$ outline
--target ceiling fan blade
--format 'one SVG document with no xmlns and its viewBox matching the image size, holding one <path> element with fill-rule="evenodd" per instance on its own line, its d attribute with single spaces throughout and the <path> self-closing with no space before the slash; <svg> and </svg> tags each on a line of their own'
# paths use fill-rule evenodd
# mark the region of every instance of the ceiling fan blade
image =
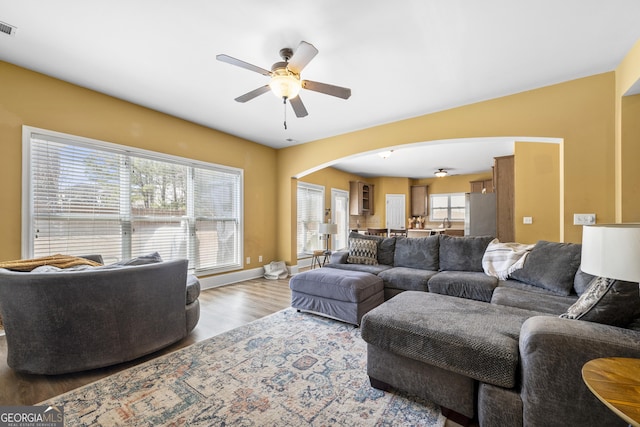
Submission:
<svg viewBox="0 0 640 427">
<path fill-rule="evenodd" d="M 311 44 L 304 41 L 301 41 L 298 47 L 288 62 L 288 69 L 293 72 L 299 74 L 306 65 L 318 54 L 318 50 Z"/>
<path fill-rule="evenodd" d="M 309 90 L 314 91 L 344 99 L 348 99 L 351 95 L 351 89 L 328 84 L 312 81 L 306 80 L 302 80 L 302 88 Z"/>
<path fill-rule="evenodd" d="M 266 76 L 271 76 L 271 71 L 265 69 L 243 61 L 229 56 L 224 54 L 218 54 L 216 57 L 217 60 L 246 69 L 252 71 L 259 73 Z"/>
<path fill-rule="evenodd" d="M 258 96 L 263 94 L 269 91 L 270 89 L 269 85 L 265 85 L 249 92 L 236 98 L 235 97 L 235 101 L 243 103 L 251 100 Z"/>
<path fill-rule="evenodd" d="M 296 117 L 300 118 L 304 117 L 308 115 L 308 113 L 299 95 L 294 98 L 290 99 L 289 100 L 289 101 L 296 115 Z"/>
</svg>

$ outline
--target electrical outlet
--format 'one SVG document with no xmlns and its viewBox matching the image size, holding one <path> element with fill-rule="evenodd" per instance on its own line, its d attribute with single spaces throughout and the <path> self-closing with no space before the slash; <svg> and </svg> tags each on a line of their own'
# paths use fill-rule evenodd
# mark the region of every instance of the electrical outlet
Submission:
<svg viewBox="0 0 640 427">
<path fill-rule="evenodd" d="M 532 217 L 523 217 L 523 224 L 532 224 L 533 222 L 533 221 Z"/>
<path fill-rule="evenodd" d="M 251 263 L 251 259 L 252 258 L 248 257 L 246 259 L 246 264 L 250 264 Z"/>
<path fill-rule="evenodd" d="M 596 224 L 596 214 L 574 214 L 574 219 L 573 224 L 576 225 L 591 225 Z"/>
<path fill-rule="evenodd" d="M 263 258 L 261 254 L 258 259 L 258 260 L 260 263 L 263 262 Z"/>
</svg>

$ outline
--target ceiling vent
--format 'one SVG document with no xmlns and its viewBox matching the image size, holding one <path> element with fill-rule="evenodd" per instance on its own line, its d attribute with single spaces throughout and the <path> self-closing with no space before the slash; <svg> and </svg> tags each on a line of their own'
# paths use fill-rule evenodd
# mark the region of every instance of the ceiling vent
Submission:
<svg viewBox="0 0 640 427">
<path fill-rule="evenodd" d="M 4 22 L 0 22 L 0 33 L 5 34 L 10 36 L 14 36 L 16 31 L 17 31 L 17 27 L 12 26 Z"/>
</svg>

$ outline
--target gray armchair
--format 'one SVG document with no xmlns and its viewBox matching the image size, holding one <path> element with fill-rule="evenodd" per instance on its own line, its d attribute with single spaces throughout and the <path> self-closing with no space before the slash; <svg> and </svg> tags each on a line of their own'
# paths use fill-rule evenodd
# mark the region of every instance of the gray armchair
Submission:
<svg viewBox="0 0 640 427">
<path fill-rule="evenodd" d="M 38 272 L 18 272 L 0 269 L 0 311 L 4 322 L 8 351 L 7 362 L 10 367 L 21 372 L 39 374 L 59 374 L 97 368 L 128 361 L 153 352 L 182 339 L 195 327 L 199 318 L 199 284 L 195 277 L 187 275 L 187 260 L 175 260 L 144 265 L 122 266 L 115 268 L 97 268 L 79 271 Z"/>
</svg>

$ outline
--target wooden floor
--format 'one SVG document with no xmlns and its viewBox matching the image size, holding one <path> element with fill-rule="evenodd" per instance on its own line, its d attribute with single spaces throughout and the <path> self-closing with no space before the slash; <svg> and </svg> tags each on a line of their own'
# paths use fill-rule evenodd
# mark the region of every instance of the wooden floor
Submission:
<svg viewBox="0 0 640 427">
<path fill-rule="evenodd" d="M 0 406 L 19 405 L 33 405 L 49 398 L 66 392 L 147 360 L 219 334 L 281 310 L 290 306 L 291 295 L 288 284 L 289 280 L 275 280 L 255 279 L 236 284 L 203 290 L 199 297 L 201 312 L 199 323 L 189 336 L 177 343 L 161 351 L 135 361 L 107 368 L 72 374 L 52 376 L 20 374 L 10 369 L 6 363 L 6 336 L 0 336 Z"/>
<path fill-rule="evenodd" d="M 204 290 L 200 294 L 201 317 L 198 324 L 191 334 L 183 340 L 161 351 L 135 361 L 112 367 L 72 374 L 52 376 L 20 374 L 10 369 L 6 363 L 6 337 L 0 336 L 0 406 L 33 405 L 55 396 L 74 389 L 163 354 L 168 353 L 232 329 L 281 310 L 290 306 L 291 294 L 288 283 L 290 279 L 276 280 L 255 279 L 235 284 Z M 444 427 L 461 427 L 456 423 L 448 419 Z"/>
</svg>

